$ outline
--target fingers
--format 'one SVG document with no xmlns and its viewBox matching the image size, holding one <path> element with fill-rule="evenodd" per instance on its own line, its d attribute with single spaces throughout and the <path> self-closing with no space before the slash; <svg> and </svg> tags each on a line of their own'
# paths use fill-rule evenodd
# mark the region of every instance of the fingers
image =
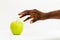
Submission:
<svg viewBox="0 0 60 40">
<path fill-rule="evenodd" d="M 21 15 L 25 13 L 24 11 L 22 12 L 17 14 L 20 15 Z"/>
<path fill-rule="evenodd" d="M 21 18 L 27 15 L 26 13 L 23 13 L 19 14 L 20 17 Z"/>
<path fill-rule="evenodd" d="M 37 21 L 37 19 L 33 19 L 29 22 L 32 23 L 33 23 Z"/>
<path fill-rule="evenodd" d="M 21 18 L 27 15 L 29 15 L 29 11 L 31 10 L 26 10 L 18 14 L 20 17 Z"/>
<path fill-rule="evenodd" d="M 29 17 L 25 19 L 24 22 L 30 19 L 32 17 Z"/>
<path fill-rule="evenodd" d="M 19 15 L 23 14 L 21 13 L 17 14 Z"/>
<path fill-rule="evenodd" d="M 37 21 L 37 19 L 33 19 L 29 22 L 32 23 L 33 23 Z M 32 18 L 30 17 L 29 17 L 25 19 L 24 22 Z"/>
</svg>

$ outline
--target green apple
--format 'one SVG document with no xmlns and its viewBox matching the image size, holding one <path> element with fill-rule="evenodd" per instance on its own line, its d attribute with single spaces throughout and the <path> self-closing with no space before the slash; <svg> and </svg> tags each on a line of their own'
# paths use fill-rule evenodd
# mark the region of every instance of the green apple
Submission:
<svg viewBox="0 0 60 40">
<path fill-rule="evenodd" d="M 20 35 L 22 33 L 23 27 L 23 23 L 20 21 L 16 20 L 16 21 L 11 22 L 10 27 L 11 30 L 14 35 Z"/>
</svg>

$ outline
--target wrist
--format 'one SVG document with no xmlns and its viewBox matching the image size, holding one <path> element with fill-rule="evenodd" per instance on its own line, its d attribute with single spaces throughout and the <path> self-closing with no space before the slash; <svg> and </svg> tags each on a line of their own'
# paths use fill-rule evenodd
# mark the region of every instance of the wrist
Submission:
<svg viewBox="0 0 60 40">
<path fill-rule="evenodd" d="M 39 19 L 42 20 L 49 19 L 50 18 L 50 14 L 48 13 L 44 13 L 40 15 Z"/>
</svg>

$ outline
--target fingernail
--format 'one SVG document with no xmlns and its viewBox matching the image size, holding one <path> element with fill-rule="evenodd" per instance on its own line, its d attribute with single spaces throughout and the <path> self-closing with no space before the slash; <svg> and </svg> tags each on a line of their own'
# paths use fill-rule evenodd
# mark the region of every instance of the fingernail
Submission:
<svg viewBox="0 0 60 40">
<path fill-rule="evenodd" d="M 20 18 L 22 18 L 22 15 L 20 15 Z"/>
</svg>

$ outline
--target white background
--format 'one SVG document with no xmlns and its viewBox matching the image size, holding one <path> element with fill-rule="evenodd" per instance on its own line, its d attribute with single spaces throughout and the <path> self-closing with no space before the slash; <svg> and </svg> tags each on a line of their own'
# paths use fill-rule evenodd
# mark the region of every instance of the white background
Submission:
<svg viewBox="0 0 60 40">
<path fill-rule="evenodd" d="M 42 21 L 38 21 L 32 24 L 28 23 L 30 22 L 30 20 L 26 22 L 23 22 L 24 25 L 22 34 L 20 35 L 14 35 L 11 33 L 10 26 L 11 21 L 18 20 L 24 21 L 23 20 L 27 17 L 25 17 L 21 19 L 19 17 L 17 14 L 22 11 L 28 9 L 37 9 L 44 12 L 47 12 L 55 10 L 59 10 L 60 8 L 60 0 L 0 0 L 0 40 L 56 40 L 54 39 L 59 40 L 60 40 L 60 20 L 59 19 L 55 20 L 57 19 L 49 19 L 44 21 L 40 20 Z"/>
</svg>

